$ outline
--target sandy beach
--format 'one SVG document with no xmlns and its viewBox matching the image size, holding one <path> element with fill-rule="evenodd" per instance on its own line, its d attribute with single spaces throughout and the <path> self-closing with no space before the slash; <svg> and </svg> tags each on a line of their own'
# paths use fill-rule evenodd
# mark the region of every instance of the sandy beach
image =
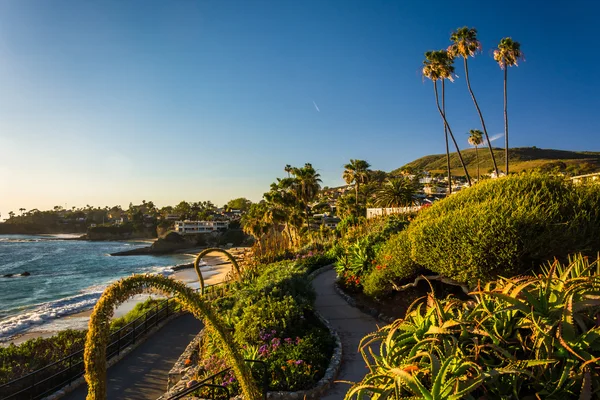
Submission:
<svg viewBox="0 0 600 400">
<path fill-rule="evenodd" d="M 81 312 L 60 318 L 51 322 L 32 329 L 21 335 L 17 336 L 10 341 L 0 345 L 5 346 L 11 343 L 17 345 L 30 339 L 42 337 L 50 337 L 62 330 L 69 329 L 87 329 L 87 327 L 92 309 Z M 201 272 L 206 286 L 210 285 L 217 284 L 223 281 L 232 268 L 232 265 L 226 257 L 218 253 L 213 253 L 203 258 L 205 265 L 201 266 Z M 197 275 L 193 267 L 174 271 L 169 277 L 172 279 L 176 279 L 195 289 L 200 287 Z M 154 294 L 140 294 L 131 298 L 117 307 L 114 314 L 114 318 L 120 317 L 126 314 L 137 304 L 144 301 L 150 297 L 156 298 L 161 297 Z M 242 257 L 247 248 L 233 248 L 228 250 L 232 254 L 238 259 Z M 190 256 L 190 263 L 192 263 L 195 256 L 203 249 L 187 249 L 185 254 Z"/>
</svg>

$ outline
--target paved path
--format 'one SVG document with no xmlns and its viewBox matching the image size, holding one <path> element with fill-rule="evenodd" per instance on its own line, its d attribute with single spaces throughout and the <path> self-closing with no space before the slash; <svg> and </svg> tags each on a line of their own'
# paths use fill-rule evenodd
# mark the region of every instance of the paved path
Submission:
<svg viewBox="0 0 600 400">
<path fill-rule="evenodd" d="M 358 350 L 360 340 L 367 334 L 377 330 L 377 321 L 372 317 L 351 306 L 341 297 L 337 293 L 334 288 L 336 274 L 334 270 L 330 270 L 321 274 L 314 279 L 313 284 L 317 294 L 315 307 L 332 326 L 339 334 L 343 349 L 342 364 L 336 381 L 349 381 L 353 382 L 360 381 L 368 371 L 363 359 Z M 336 383 L 320 398 L 324 400 L 342 400 L 351 385 L 344 383 Z"/>
<path fill-rule="evenodd" d="M 171 321 L 112 367 L 108 369 L 107 376 L 108 382 L 107 399 L 113 400 L 154 400 L 166 391 L 168 372 L 193 338 L 202 329 L 202 323 L 190 314 L 186 314 Z M 62 398 L 66 400 L 84 400 L 87 393 L 87 383 Z"/>
</svg>

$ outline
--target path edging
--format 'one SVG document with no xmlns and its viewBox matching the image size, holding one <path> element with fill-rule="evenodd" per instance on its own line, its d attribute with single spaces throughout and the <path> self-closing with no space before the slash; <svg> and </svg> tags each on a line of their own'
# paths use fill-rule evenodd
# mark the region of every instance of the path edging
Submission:
<svg viewBox="0 0 600 400">
<path fill-rule="evenodd" d="M 345 292 L 340 286 L 337 280 L 334 284 L 334 288 L 337 293 L 351 306 L 356 308 L 365 313 L 387 324 L 394 322 L 398 318 L 388 316 L 380 312 L 376 309 L 365 305 L 359 302 L 351 296 Z"/>
</svg>

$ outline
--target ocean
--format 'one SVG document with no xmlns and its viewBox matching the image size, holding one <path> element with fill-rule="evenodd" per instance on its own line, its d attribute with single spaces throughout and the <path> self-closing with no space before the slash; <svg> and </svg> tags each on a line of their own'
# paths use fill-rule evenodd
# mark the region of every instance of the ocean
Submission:
<svg viewBox="0 0 600 400">
<path fill-rule="evenodd" d="M 190 257 L 185 255 L 151 256 L 130 256 L 110 257 L 110 253 L 148 246 L 148 243 L 131 241 L 125 242 L 96 242 L 69 240 L 70 235 L 0 235 L 0 342 L 6 342 L 11 338 L 30 329 L 53 323 L 61 317 L 93 308 L 105 287 L 110 283 L 123 277 L 136 273 L 160 273 L 166 275 L 172 273 L 171 267 L 175 265 L 190 262 Z M 20 276 L 24 272 L 29 272 L 30 276 Z M 11 277 L 3 277 L 7 274 L 15 274 Z"/>
</svg>

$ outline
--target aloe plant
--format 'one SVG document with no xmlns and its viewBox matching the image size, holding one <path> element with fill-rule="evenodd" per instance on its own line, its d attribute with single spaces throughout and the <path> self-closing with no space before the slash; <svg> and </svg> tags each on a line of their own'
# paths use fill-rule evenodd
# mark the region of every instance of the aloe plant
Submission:
<svg viewBox="0 0 600 400">
<path fill-rule="evenodd" d="M 497 279 L 472 292 L 473 300 L 463 302 L 452 298 L 440 300 L 432 294 L 414 303 L 409 309 L 405 317 L 363 338 L 359 349 L 370 371 L 362 381 L 353 385 L 345 398 L 399 399 L 403 398 L 440 399 L 478 398 L 499 399 L 513 398 L 534 399 L 596 398 L 600 393 L 600 267 L 598 261 L 592 262 L 578 255 L 566 265 L 556 262 L 544 268 L 541 275 Z"/>
</svg>

